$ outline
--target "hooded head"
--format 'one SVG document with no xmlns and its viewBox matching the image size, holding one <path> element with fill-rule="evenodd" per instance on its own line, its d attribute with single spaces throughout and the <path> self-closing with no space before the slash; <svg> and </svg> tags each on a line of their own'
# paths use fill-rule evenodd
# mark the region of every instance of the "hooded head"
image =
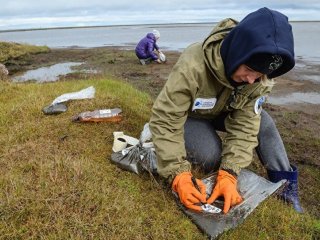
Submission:
<svg viewBox="0 0 320 240">
<path fill-rule="evenodd" d="M 270 78 L 273 78 L 281 75 L 287 72 L 293 68 L 295 64 L 294 55 L 294 46 L 292 28 L 288 21 L 287 17 L 281 13 L 267 8 L 262 8 L 247 15 L 237 26 L 233 28 L 223 41 L 220 51 L 225 68 L 225 73 L 229 79 L 241 64 L 245 64 L 249 67 L 258 72 L 265 74 Z"/>
<path fill-rule="evenodd" d="M 160 32 L 158 30 L 154 29 L 152 32 L 156 39 L 157 41 L 160 37 Z"/>
<path fill-rule="evenodd" d="M 258 72 L 268 75 L 272 74 L 275 70 L 279 69 L 282 66 L 283 62 L 281 55 L 265 53 L 259 53 L 250 57 L 244 64 L 246 65 L 255 71 Z"/>
</svg>

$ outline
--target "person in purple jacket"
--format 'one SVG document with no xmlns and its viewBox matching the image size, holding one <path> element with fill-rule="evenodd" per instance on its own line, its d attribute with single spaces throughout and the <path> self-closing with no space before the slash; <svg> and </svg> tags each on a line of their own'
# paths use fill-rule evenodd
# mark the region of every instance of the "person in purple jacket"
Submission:
<svg viewBox="0 0 320 240">
<path fill-rule="evenodd" d="M 136 56 L 137 56 L 141 64 L 144 65 L 151 62 L 152 61 L 159 63 L 161 63 L 161 61 L 158 54 L 161 52 L 156 42 L 160 37 L 160 32 L 157 30 L 153 30 L 152 32 L 147 34 L 144 38 L 140 40 L 135 49 Z"/>
</svg>

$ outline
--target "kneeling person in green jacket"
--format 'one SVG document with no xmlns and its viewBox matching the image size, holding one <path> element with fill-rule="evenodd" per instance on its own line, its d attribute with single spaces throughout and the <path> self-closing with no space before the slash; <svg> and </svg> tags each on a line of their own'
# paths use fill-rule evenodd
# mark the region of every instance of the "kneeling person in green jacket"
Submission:
<svg viewBox="0 0 320 240">
<path fill-rule="evenodd" d="M 281 195 L 284 200 L 292 205 L 296 211 L 302 212 L 299 200 L 297 183 L 298 173 L 296 167 L 290 164 L 280 135 L 271 117 L 261 108 L 274 84 L 273 79 L 291 70 L 295 66 L 293 36 L 291 27 L 286 16 L 276 11 L 266 8 L 262 8 L 249 14 L 240 22 L 229 18 L 220 22 L 203 42 L 192 44 L 184 50 L 169 76 L 168 81 L 157 98 L 152 109 L 152 115 L 150 121 L 150 127 L 157 155 L 158 172 L 162 177 L 167 178 L 173 190 L 177 192 L 182 203 L 188 208 L 201 211 L 198 202 L 211 203 L 221 196 L 225 199 L 223 213 L 227 213 L 232 206 L 240 203 L 242 199 L 237 189 L 237 177 L 240 173 L 241 169 L 247 167 L 251 162 L 255 148 L 261 161 L 267 170 L 270 181 L 276 182 L 282 179 L 287 179 L 289 183 L 288 187 L 284 189 Z M 217 182 L 210 197 L 206 200 L 205 185 L 197 179 L 200 188 L 200 192 L 196 189 L 192 180 L 191 163 L 202 167 L 206 173 L 218 170 Z M 223 131 L 227 133 L 222 141 L 216 131 Z"/>
</svg>

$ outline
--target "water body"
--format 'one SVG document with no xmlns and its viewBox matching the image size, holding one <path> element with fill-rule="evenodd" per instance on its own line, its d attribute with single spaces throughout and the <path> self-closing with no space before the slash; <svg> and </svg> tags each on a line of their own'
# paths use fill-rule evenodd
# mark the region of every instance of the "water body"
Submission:
<svg viewBox="0 0 320 240">
<path fill-rule="evenodd" d="M 319 73 L 320 69 L 320 63 L 316 64 L 317 63 L 312 62 L 307 65 L 305 64 L 307 63 L 302 62 L 298 59 L 294 68 L 294 74 L 290 74 L 290 78 L 294 80 L 301 81 L 306 81 L 304 80 L 310 81 L 317 84 L 320 84 L 320 77 Z"/>
<path fill-rule="evenodd" d="M 158 29 L 161 34 L 159 45 L 162 49 L 174 50 L 181 51 L 192 43 L 202 41 L 209 34 L 216 23 L 200 23 L 196 24 L 178 24 L 156 25 L 107 26 L 103 27 L 80 28 L 60 29 L 34 30 L 26 31 L 4 32 L 0 32 L 0 37 L 1 41 L 10 41 L 35 45 L 45 45 L 51 48 L 78 47 L 88 48 L 89 47 L 114 46 L 122 46 L 131 49 L 136 45 L 138 41 L 154 28 Z M 320 34 L 320 22 L 292 22 L 293 30 L 295 41 L 295 50 L 297 58 L 320 63 Z"/>
<path fill-rule="evenodd" d="M 200 24 L 184 24 L 152 25 L 113 26 L 85 28 L 54 29 L 5 32 L 0 32 L 0 37 L 1 41 L 10 41 L 35 45 L 45 45 L 51 48 L 57 48 L 78 47 L 85 48 L 107 46 L 121 46 L 125 49 L 133 49 L 138 41 L 153 29 L 157 29 L 161 32 L 161 37 L 158 43 L 161 48 L 165 50 L 183 51 L 186 47 L 192 43 L 202 41 L 210 32 L 216 23 L 202 23 Z M 320 83 L 320 78 L 318 73 L 318 69 L 309 67 L 309 65 L 320 65 L 320 33 L 320 22 L 292 22 L 293 30 L 295 41 L 295 51 L 298 62 L 294 69 L 300 74 L 291 77 L 297 80 L 308 80 L 316 83 Z M 59 75 L 70 73 L 73 63 L 64 63 L 52 66 L 48 68 L 42 68 L 26 72 L 23 76 L 17 77 L 12 81 L 19 82 L 27 81 L 31 79 L 41 82 L 56 81 Z M 314 93 L 297 93 L 279 98 L 270 98 L 270 102 L 278 105 L 294 103 L 315 103 L 319 104 L 319 93 Z"/>
<path fill-rule="evenodd" d="M 57 64 L 47 67 L 43 67 L 33 70 L 27 71 L 23 74 L 18 76 L 16 76 L 11 80 L 14 82 L 24 82 L 33 80 L 39 82 L 39 83 L 56 81 L 58 80 L 60 75 L 65 75 L 74 71 L 71 67 L 77 66 L 82 64 L 83 63 L 72 62 L 69 62 L 65 63 L 61 63 Z"/>
<path fill-rule="evenodd" d="M 296 92 L 285 96 L 277 97 L 270 97 L 268 100 L 269 103 L 277 105 L 287 105 L 296 103 L 313 104 L 320 104 L 320 93 L 314 92 L 310 92 L 306 93 L 302 92 Z"/>
</svg>

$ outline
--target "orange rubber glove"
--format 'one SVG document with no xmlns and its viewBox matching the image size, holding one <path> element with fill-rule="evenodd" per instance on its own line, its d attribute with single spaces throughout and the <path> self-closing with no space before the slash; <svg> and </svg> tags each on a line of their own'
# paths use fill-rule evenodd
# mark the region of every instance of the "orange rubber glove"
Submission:
<svg viewBox="0 0 320 240">
<path fill-rule="evenodd" d="M 173 182 L 172 185 L 172 190 L 178 193 L 179 197 L 180 200 L 185 207 L 198 211 L 202 211 L 201 207 L 199 205 L 195 205 L 195 204 L 202 203 L 206 203 L 206 187 L 204 183 L 200 180 L 196 178 L 196 181 L 199 187 L 200 191 L 196 188 L 192 181 L 192 173 L 190 172 L 182 172 L 175 177 Z"/>
<path fill-rule="evenodd" d="M 236 187 L 237 185 L 237 179 L 231 174 L 226 171 L 222 170 L 219 170 L 217 179 L 216 184 L 209 199 L 206 201 L 210 204 L 214 202 L 219 196 L 223 196 L 224 198 L 224 205 L 223 212 L 226 213 L 228 212 L 231 206 L 236 205 L 242 202 L 242 198 L 238 192 Z"/>
</svg>

